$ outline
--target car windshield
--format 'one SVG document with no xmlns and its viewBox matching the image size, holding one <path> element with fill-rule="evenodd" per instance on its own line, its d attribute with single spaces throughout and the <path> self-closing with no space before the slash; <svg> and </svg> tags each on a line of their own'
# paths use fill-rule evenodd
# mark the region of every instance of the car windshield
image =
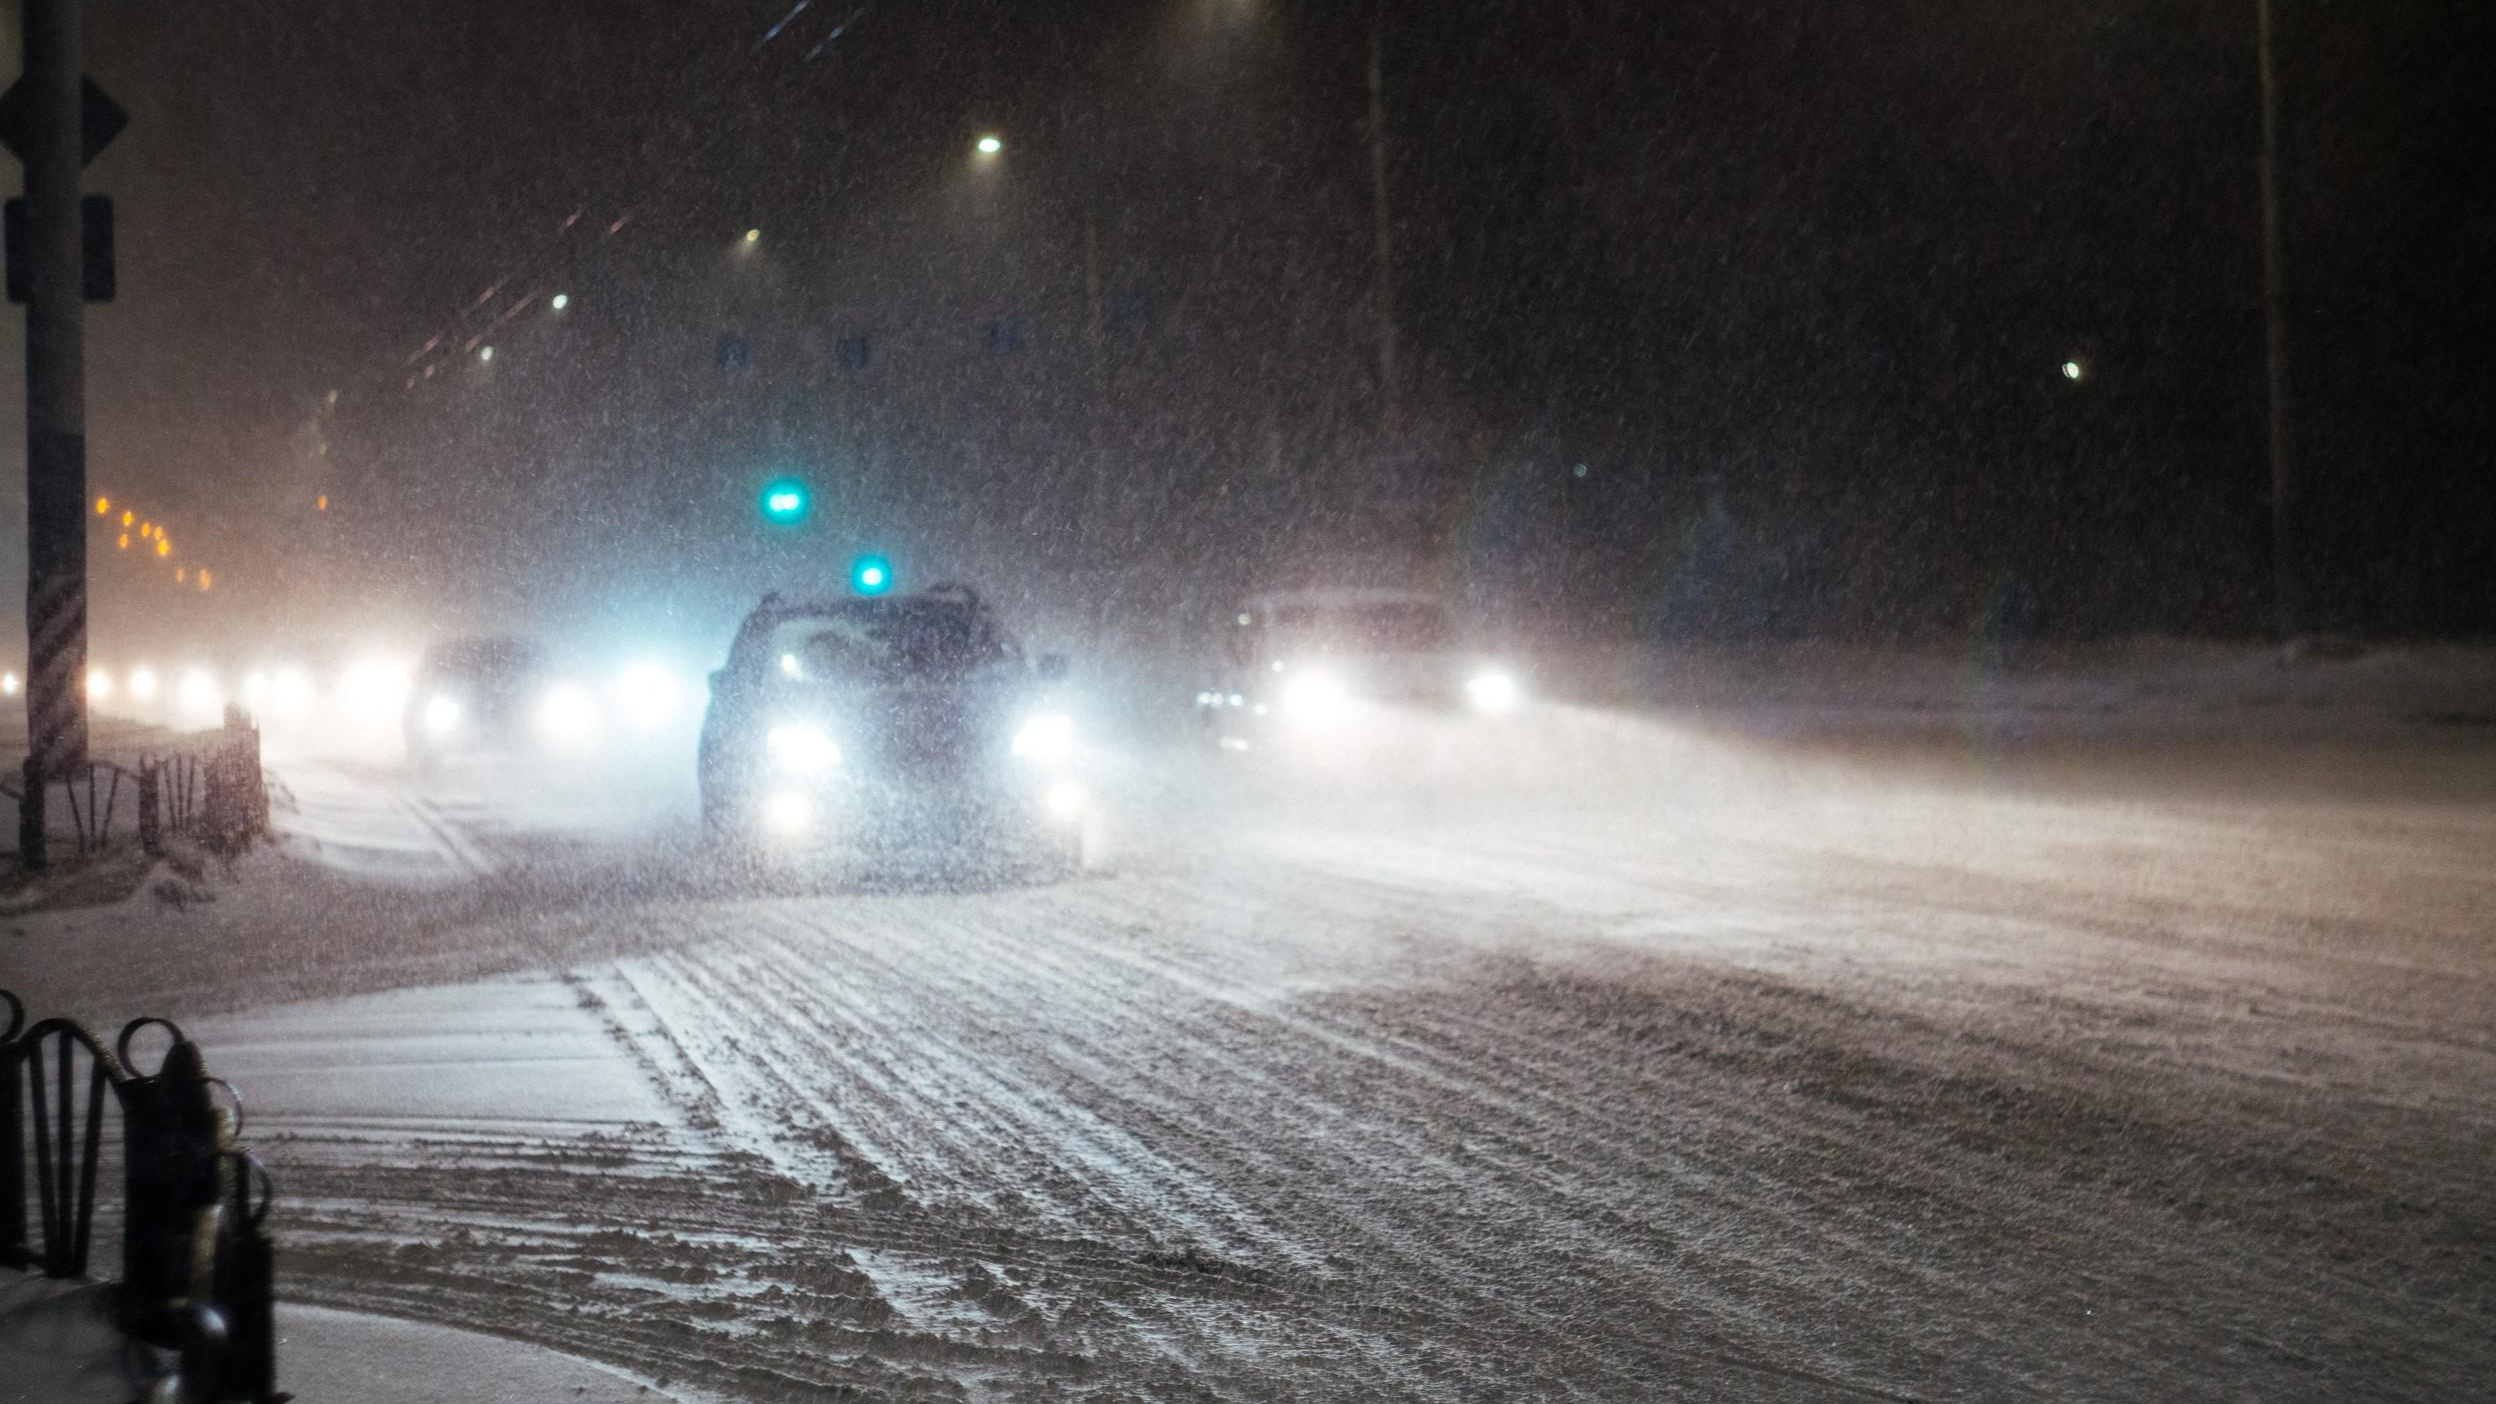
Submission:
<svg viewBox="0 0 2496 1404">
<path fill-rule="evenodd" d="M 982 610 L 952 601 L 868 601 L 779 620 L 770 626 L 751 665 L 776 676 L 795 681 L 883 682 L 945 680 L 1012 662 L 1017 656 Z"/>
</svg>

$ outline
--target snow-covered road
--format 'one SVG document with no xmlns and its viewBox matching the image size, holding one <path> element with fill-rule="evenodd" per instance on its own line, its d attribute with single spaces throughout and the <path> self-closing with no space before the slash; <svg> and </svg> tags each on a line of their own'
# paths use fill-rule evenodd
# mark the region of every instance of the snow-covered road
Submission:
<svg viewBox="0 0 2496 1404">
<path fill-rule="evenodd" d="M 2346 744 L 2171 736 L 1739 730 L 1554 707 L 1505 734 L 1426 717 L 1381 728 L 1365 760 L 1246 770 L 1180 751 L 1098 758 L 1120 803 L 1103 873 L 1067 885 L 893 885 L 767 895 L 720 886 L 678 854 L 681 819 L 592 831 L 337 766 L 287 776 L 330 843 L 256 872 L 212 908 L 40 925 L 0 946 L 0 982 L 109 1020 L 143 1009 L 183 1016 L 245 1093 L 282 1189 L 288 1288 L 309 1302 L 465 1324 L 599 1358 L 697 1397 L 1265 1398 L 2460 1398 L 2496 1375 L 2496 748 L 2479 729 Z"/>
</svg>

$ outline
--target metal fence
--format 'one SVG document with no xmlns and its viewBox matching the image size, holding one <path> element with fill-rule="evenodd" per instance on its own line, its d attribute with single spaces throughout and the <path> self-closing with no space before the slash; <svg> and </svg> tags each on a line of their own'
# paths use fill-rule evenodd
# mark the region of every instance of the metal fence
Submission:
<svg viewBox="0 0 2496 1404">
<path fill-rule="evenodd" d="M 172 1398 L 187 1404 L 277 1404 L 272 1245 L 262 1229 L 274 1191 L 263 1165 L 239 1143 L 241 1104 L 230 1085 L 208 1073 L 199 1049 L 169 1020 L 142 1017 L 126 1025 L 112 1048 L 76 1021 L 53 1017 L 27 1026 L 23 1002 L 1 989 L 8 1023 L 0 1038 L 0 1266 L 63 1280 L 87 1278 L 96 1232 L 99 1173 L 109 1146 L 121 1163 L 120 1275 L 114 1298 L 123 1337 L 156 1352 L 147 1399 Z M 133 1039 L 152 1025 L 169 1033 L 172 1044 L 153 1075 L 130 1070 Z M 29 1188 L 40 1215 L 29 1223 Z"/>
<path fill-rule="evenodd" d="M 149 856 L 161 855 L 167 834 L 189 834 L 217 853 L 241 852 L 269 831 L 270 806 L 257 727 L 241 709 L 228 708 L 224 727 L 206 749 L 143 754 L 134 767 L 105 759 L 90 759 L 50 786 L 64 795 L 81 857 L 107 852 L 116 841 L 115 819 L 127 813 L 130 823 L 119 836 L 136 842 Z M 0 781 L 0 794 L 22 803 L 23 789 Z"/>
</svg>

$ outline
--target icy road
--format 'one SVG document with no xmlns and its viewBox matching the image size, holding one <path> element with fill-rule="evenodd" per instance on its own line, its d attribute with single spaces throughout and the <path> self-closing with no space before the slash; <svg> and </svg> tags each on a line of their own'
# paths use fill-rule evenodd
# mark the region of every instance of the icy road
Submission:
<svg viewBox="0 0 2496 1404">
<path fill-rule="evenodd" d="M 1248 767 L 1177 748 L 1097 757 L 1119 806 L 1097 875 L 1057 885 L 900 883 L 766 894 L 717 887 L 679 855 L 681 819 L 636 832 L 336 765 L 291 771 L 298 839 L 208 905 L 22 921 L 0 947 L 0 982 L 107 1022 L 144 1010 L 182 1016 L 244 1093 L 281 1190 L 284 1290 L 304 1301 L 508 1333 L 620 1366 L 690 1398 L 1258 1399 L 2484 1399 L 2496 1371 L 2496 741 L 2485 728 L 2422 729 L 2358 742 L 2064 730 L 2057 738 L 1879 727 L 1762 731 L 1548 708 L 1527 734 L 1416 720 L 1362 764 Z"/>
</svg>

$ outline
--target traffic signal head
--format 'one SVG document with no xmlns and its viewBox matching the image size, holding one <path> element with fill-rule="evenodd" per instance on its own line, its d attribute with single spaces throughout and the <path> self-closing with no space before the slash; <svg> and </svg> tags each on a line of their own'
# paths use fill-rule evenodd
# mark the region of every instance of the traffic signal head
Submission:
<svg viewBox="0 0 2496 1404">
<path fill-rule="evenodd" d="M 805 485 L 796 479 L 778 479 L 766 485 L 760 497 L 760 509 L 766 521 L 776 525 L 793 525 L 805 519 L 809 505 L 809 498 Z"/>
<path fill-rule="evenodd" d="M 889 562 L 880 556 L 866 555 L 858 558 L 853 564 L 851 575 L 852 586 L 856 593 L 866 596 L 882 595 L 892 588 L 894 574 Z"/>
</svg>

